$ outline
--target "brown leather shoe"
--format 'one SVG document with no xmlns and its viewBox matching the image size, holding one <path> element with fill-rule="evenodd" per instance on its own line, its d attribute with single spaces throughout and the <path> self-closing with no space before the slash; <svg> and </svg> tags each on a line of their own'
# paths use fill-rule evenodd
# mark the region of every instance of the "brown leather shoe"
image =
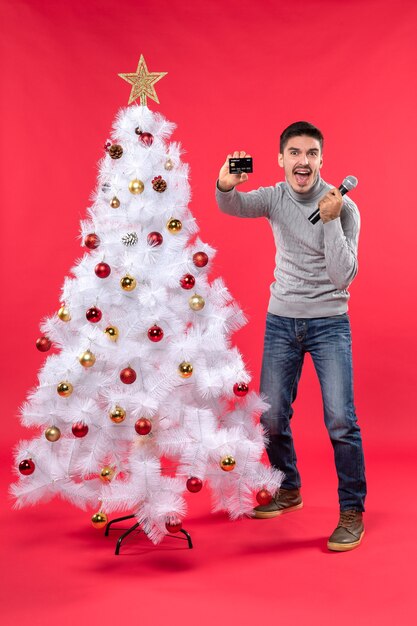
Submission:
<svg viewBox="0 0 417 626">
<path fill-rule="evenodd" d="M 289 490 L 281 488 L 275 495 L 268 505 L 261 505 L 254 508 L 254 518 L 265 519 L 272 518 L 288 512 L 294 511 L 303 507 L 303 504 L 299 489 L 295 489 Z"/>
<path fill-rule="evenodd" d="M 359 546 L 362 540 L 364 533 L 364 526 L 362 518 L 362 512 L 350 510 L 340 512 L 340 516 L 338 525 L 330 537 L 327 544 L 328 549 L 335 551 L 349 551 Z"/>
</svg>

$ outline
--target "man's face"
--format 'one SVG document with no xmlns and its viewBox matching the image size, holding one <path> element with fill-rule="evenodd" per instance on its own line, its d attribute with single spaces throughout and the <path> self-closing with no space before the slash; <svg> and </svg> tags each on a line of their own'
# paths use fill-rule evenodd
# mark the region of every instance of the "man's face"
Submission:
<svg viewBox="0 0 417 626">
<path fill-rule="evenodd" d="M 305 135 L 292 137 L 288 140 L 283 152 L 279 154 L 278 159 L 279 166 L 283 167 L 286 179 L 294 191 L 301 194 L 309 191 L 315 183 L 317 179 L 323 163 L 321 150 L 319 141 L 312 137 Z"/>
</svg>

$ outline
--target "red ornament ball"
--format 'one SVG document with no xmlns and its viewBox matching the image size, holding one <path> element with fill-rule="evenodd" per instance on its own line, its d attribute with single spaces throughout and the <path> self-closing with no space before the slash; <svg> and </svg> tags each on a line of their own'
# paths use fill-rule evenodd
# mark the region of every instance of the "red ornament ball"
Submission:
<svg viewBox="0 0 417 626">
<path fill-rule="evenodd" d="M 48 337 L 45 336 L 39 337 L 36 342 L 36 348 L 41 352 L 46 352 L 50 349 L 52 344 Z"/>
<path fill-rule="evenodd" d="M 87 320 L 91 322 L 92 323 L 96 323 L 100 321 L 102 317 L 102 312 L 96 307 L 92 307 L 87 310 L 86 315 Z"/>
<path fill-rule="evenodd" d="M 171 520 L 166 522 L 165 526 L 168 532 L 171 533 L 175 533 L 179 532 L 182 528 L 182 522 L 178 520 L 179 521 L 175 521 Z"/>
<path fill-rule="evenodd" d="M 196 252 L 193 256 L 193 261 L 196 267 L 197 267 L 201 268 L 206 266 L 207 264 L 209 259 L 207 254 L 206 253 L 199 251 L 201 252 Z"/>
<path fill-rule="evenodd" d="M 247 394 L 249 390 L 249 386 L 245 383 L 236 383 L 233 388 L 234 394 L 239 397 L 243 397 Z"/>
<path fill-rule="evenodd" d="M 149 147 L 152 145 L 154 138 L 152 134 L 148 132 L 141 132 L 138 137 L 139 141 L 145 145 L 145 146 Z"/>
<path fill-rule="evenodd" d="M 35 469 L 35 465 L 32 459 L 25 459 L 20 462 L 19 467 L 19 472 L 23 475 L 30 475 L 33 473 Z"/>
<path fill-rule="evenodd" d="M 89 430 L 88 426 L 82 422 L 77 422 L 72 425 L 72 432 L 74 436 L 78 438 L 82 438 L 86 436 Z"/>
<path fill-rule="evenodd" d="M 153 342 L 157 342 L 161 341 L 164 335 L 163 329 L 156 325 L 155 325 L 148 329 L 148 338 Z"/>
<path fill-rule="evenodd" d="M 125 384 L 130 384 L 134 383 L 137 377 L 136 372 L 130 367 L 128 367 L 123 369 L 120 373 L 120 380 Z"/>
<path fill-rule="evenodd" d="M 185 274 L 180 280 L 180 284 L 182 288 L 187 290 L 193 288 L 195 284 L 195 279 L 193 275 L 189 274 Z"/>
<path fill-rule="evenodd" d="M 94 233 L 89 233 L 84 239 L 84 244 L 87 248 L 92 249 L 96 249 L 100 244 L 100 240 L 98 236 Z"/>
<path fill-rule="evenodd" d="M 161 245 L 163 241 L 163 237 L 161 233 L 155 231 L 150 233 L 149 233 L 147 237 L 147 244 L 153 247 L 159 246 Z"/>
<path fill-rule="evenodd" d="M 150 433 L 152 429 L 152 423 L 149 419 L 145 418 L 141 418 L 136 421 L 135 426 L 135 431 L 140 435 L 146 435 Z"/>
<path fill-rule="evenodd" d="M 107 263 L 101 262 L 102 263 L 98 263 L 95 267 L 95 273 L 98 277 L 103 279 L 109 276 L 111 272 L 111 268 L 110 267 Z"/>
<path fill-rule="evenodd" d="M 256 495 L 256 499 L 259 505 L 267 505 L 271 502 L 272 498 L 272 494 L 267 490 L 265 489 L 261 489 Z"/>
<path fill-rule="evenodd" d="M 203 484 L 202 480 L 197 477 L 190 477 L 187 481 L 186 486 L 188 491 L 195 493 L 199 492 L 202 488 Z"/>
</svg>

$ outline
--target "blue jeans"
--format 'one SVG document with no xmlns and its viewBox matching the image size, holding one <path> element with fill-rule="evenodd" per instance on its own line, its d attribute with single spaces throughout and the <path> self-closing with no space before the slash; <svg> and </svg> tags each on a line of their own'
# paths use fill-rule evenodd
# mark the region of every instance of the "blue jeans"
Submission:
<svg viewBox="0 0 417 626">
<path fill-rule="evenodd" d="M 301 486 L 290 423 L 293 412 L 292 405 L 296 396 L 305 353 L 310 353 L 320 382 L 324 409 L 324 418 L 333 448 L 338 481 L 339 502 L 341 511 L 352 509 L 363 512 L 366 488 L 362 442 L 354 406 L 350 324 L 348 315 L 344 314 L 325 318 L 288 318 L 268 313 L 267 317 L 261 378 L 261 392 L 267 396 L 270 409 L 262 415 L 261 422 L 269 437 L 267 451 L 271 465 L 286 473 L 282 488 L 295 489 Z"/>
</svg>

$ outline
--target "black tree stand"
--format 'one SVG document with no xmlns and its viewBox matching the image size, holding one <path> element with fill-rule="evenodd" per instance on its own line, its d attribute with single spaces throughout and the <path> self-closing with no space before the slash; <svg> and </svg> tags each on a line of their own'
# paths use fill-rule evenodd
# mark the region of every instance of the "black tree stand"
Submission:
<svg viewBox="0 0 417 626">
<path fill-rule="evenodd" d="M 115 555 L 119 555 L 120 550 L 122 542 L 126 537 L 140 526 L 139 522 L 137 522 L 128 529 L 119 537 L 117 542 L 115 551 Z M 180 529 L 179 532 L 186 536 L 182 537 L 172 534 L 168 534 L 168 536 L 177 539 L 184 540 L 188 542 L 188 548 L 192 550 L 193 546 L 190 534 L 184 529 Z M 114 519 L 107 523 L 105 531 L 105 536 L 109 535 L 110 526 L 118 522 L 124 521 L 135 517 L 135 515 L 130 515 Z"/>
</svg>

